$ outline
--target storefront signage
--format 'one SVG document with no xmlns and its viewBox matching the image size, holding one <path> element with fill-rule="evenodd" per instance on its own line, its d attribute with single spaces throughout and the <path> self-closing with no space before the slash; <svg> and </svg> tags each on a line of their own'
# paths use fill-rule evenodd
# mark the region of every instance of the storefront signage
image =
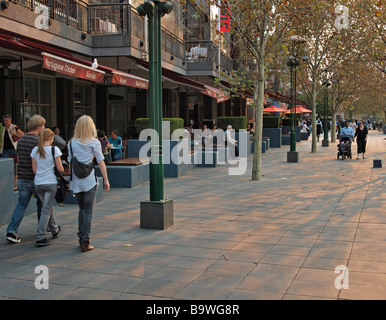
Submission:
<svg viewBox="0 0 386 320">
<path fill-rule="evenodd" d="M 126 86 L 134 87 L 142 89 L 148 89 L 148 80 L 125 73 L 124 73 L 113 71 L 113 76 L 112 83 L 113 83 Z"/>
<path fill-rule="evenodd" d="M 71 76 L 88 80 L 90 81 L 102 83 L 104 79 L 105 72 L 83 65 L 79 64 L 75 62 L 45 53 L 43 52 L 42 54 L 44 58 L 43 61 L 43 68 L 53 71 L 65 74 Z"/>
</svg>

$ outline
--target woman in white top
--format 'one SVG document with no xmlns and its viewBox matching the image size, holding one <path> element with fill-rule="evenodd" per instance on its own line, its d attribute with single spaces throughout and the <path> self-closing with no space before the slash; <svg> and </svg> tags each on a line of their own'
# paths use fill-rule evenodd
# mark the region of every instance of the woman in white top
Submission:
<svg viewBox="0 0 386 320">
<path fill-rule="evenodd" d="M 70 186 L 76 197 L 79 205 L 78 226 L 78 235 L 82 253 L 91 250 L 95 247 L 90 245 L 90 237 L 92 217 L 94 209 L 94 205 L 96 196 L 96 191 L 98 187 L 98 180 L 94 168 L 86 178 L 80 178 L 75 175 L 73 168 L 71 168 L 71 161 L 73 157 L 84 164 L 90 164 L 95 157 L 104 180 L 105 191 L 108 192 L 110 188 L 108 177 L 100 142 L 97 138 L 97 133 L 95 125 L 91 117 L 84 114 L 77 120 L 74 135 L 68 146 L 68 161 L 70 164 L 70 170 L 72 170 L 72 177 L 70 182 Z"/>
<path fill-rule="evenodd" d="M 54 138 L 54 133 L 48 128 L 42 131 L 39 135 L 38 142 L 38 146 L 34 147 L 31 152 L 32 164 L 32 168 L 35 174 L 34 183 L 36 192 L 43 204 L 37 230 L 36 243 L 37 246 L 46 246 L 52 244 L 46 237 L 46 230 L 48 225 L 52 233 L 53 238 L 56 238 L 61 230 L 61 227 L 57 225 L 54 216 L 53 204 L 57 190 L 57 179 L 54 172 L 54 168 L 55 164 L 59 172 L 64 171 L 61 161 L 61 152 L 58 147 L 54 147 L 55 160 L 52 155 L 52 145 Z"/>
</svg>

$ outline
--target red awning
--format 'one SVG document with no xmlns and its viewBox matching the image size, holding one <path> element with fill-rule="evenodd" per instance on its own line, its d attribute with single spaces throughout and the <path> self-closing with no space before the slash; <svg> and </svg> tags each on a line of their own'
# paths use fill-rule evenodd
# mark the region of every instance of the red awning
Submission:
<svg viewBox="0 0 386 320">
<path fill-rule="evenodd" d="M 230 94 L 223 91 L 223 90 L 213 87 L 206 85 L 205 86 L 205 91 L 202 91 L 202 92 L 211 97 L 216 99 L 218 104 L 219 103 L 226 101 L 230 99 Z"/>
<path fill-rule="evenodd" d="M 118 71 L 112 71 L 113 77 L 112 81 L 113 83 L 142 89 L 148 89 L 148 87 L 149 81 L 145 79 L 126 73 L 125 73 Z"/>
<path fill-rule="evenodd" d="M 105 72 L 100 70 L 95 69 L 60 57 L 49 54 L 45 52 L 42 52 L 43 58 L 43 68 L 49 69 L 49 70 L 80 78 L 92 81 L 101 83 L 104 79 Z"/>
<path fill-rule="evenodd" d="M 13 54 L 37 61 L 41 61 L 42 60 L 41 56 L 40 51 L 34 49 L 19 42 L 15 40 L 10 36 L 5 34 L 1 34 L 0 37 L 0 47 L 3 48 L 10 50 L 12 54 Z"/>
</svg>

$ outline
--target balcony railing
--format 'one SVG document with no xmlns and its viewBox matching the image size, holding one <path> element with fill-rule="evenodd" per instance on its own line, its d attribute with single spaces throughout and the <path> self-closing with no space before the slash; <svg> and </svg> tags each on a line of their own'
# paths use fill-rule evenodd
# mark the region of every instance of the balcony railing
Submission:
<svg viewBox="0 0 386 320">
<path fill-rule="evenodd" d="M 221 52 L 219 60 L 219 53 L 218 46 L 211 41 L 207 41 L 203 40 L 201 41 L 185 41 L 185 60 L 187 63 L 202 62 L 213 62 L 216 64 L 216 68 L 220 67 L 220 68 L 230 72 L 233 66 L 231 57 L 222 51 Z"/>
<path fill-rule="evenodd" d="M 86 32 L 89 30 L 88 21 L 88 4 L 81 1 L 76 2 L 72 0 L 38 0 L 40 1 L 32 0 L 14 0 L 13 2 L 24 7 L 53 20 L 56 20 L 71 26 L 78 29 Z"/>
<path fill-rule="evenodd" d="M 95 36 L 118 35 L 129 35 L 134 36 L 141 40 L 145 40 L 144 27 L 144 18 L 139 15 L 134 7 L 127 3 L 99 4 L 88 4 L 82 1 L 66 0 L 14 0 L 14 2 L 37 13 L 45 15 L 51 19 L 56 20 Z M 232 58 L 222 51 L 219 62 L 218 47 L 211 41 L 184 41 L 163 27 L 161 33 L 161 45 L 163 50 L 175 58 L 179 58 L 186 63 L 201 62 L 214 62 L 216 66 L 227 71 L 232 70 Z M 131 40 L 128 36 L 129 46 Z"/>
</svg>

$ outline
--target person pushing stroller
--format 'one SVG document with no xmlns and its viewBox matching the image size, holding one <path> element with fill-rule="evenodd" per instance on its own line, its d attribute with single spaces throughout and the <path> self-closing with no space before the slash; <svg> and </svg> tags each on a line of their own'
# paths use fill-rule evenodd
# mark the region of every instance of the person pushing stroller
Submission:
<svg viewBox="0 0 386 320">
<path fill-rule="evenodd" d="M 355 133 L 352 127 L 349 126 L 350 122 L 347 120 L 345 121 L 345 125 L 342 129 L 340 134 L 340 138 L 341 142 L 344 141 L 349 141 L 350 143 L 351 144 Z"/>
<path fill-rule="evenodd" d="M 342 157 L 342 161 L 346 157 L 350 157 L 350 159 L 352 158 L 351 145 L 354 135 L 354 130 L 349 126 L 350 122 L 349 121 L 345 121 L 345 127 L 342 128 L 340 135 L 340 140 L 338 146 L 338 151 L 337 158 Z"/>
</svg>

